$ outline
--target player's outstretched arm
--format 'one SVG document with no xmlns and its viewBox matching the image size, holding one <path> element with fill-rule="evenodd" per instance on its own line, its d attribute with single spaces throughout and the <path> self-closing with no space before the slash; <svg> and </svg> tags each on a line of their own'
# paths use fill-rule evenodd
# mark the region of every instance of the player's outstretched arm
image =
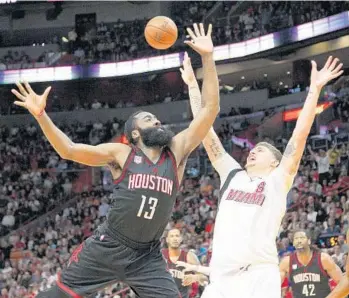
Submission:
<svg viewBox="0 0 349 298">
<path fill-rule="evenodd" d="M 61 157 L 61 158 L 71 160 L 83 164 L 93 166 L 102 166 L 118 159 L 118 158 L 124 154 L 119 154 L 125 151 L 125 155 L 130 150 L 127 145 L 112 143 L 93 146 L 82 144 L 77 144 L 73 142 L 57 127 L 54 124 L 45 111 L 47 97 L 52 87 L 48 87 L 42 95 L 39 95 L 34 92 L 29 84 L 25 81 L 24 86 L 20 83 L 17 83 L 18 91 L 12 88 L 12 93 L 20 100 L 13 102 L 17 105 L 25 108 L 35 117 L 44 133 L 50 143 Z"/>
<path fill-rule="evenodd" d="M 222 181 L 228 175 L 230 171 L 236 168 L 240 168 L 240 166 L 225 150 L 219 138 L 213 128 L 211 128 L 206 136 L 203 141 L 204 146 L 206 150 L 210 160 L 216 170 L 219 174 Z M 182 70 L 180 69 L 183 81 L 188 85 L 190 102 L 191 109 L 193 114 L 194 118 L 198 115 L 201 109 L 202 103 L 202 98 L 199 86 L 196 78 L 191 64 L 186 52 Z"/>
<path fill-rule="evenodd" d="M 289 271 L 288 273 L 289 269 L 290 258 L 289 256 L 285 256 L 281 261 L 279 265 L 280 276 L 281 278 L 281 283 L 283 282 L 286 277 L 287 275 L 288 277 Z"/>
<path fill-rule="evenodd" d="M 325 65 L 319 72 L 315 61 L 312 61 L 311 82 L 309 91 L 302 110 L 299 116 L 291 138 L 286 148 L 282 159 L 280 165 L 285 171 L 288 174 L 293 176 L 297 173 L 300 161 L 304 151 L 305 144 L 315 118 L 316 112 L 316 108 L 321 89 L 330 81 L 338 77 L 343 73 L 342 69 L 343 63 L 338 64 L 339 60 L 338 58 L 333 59 L 330 55 Z"/>
<path fill-rule="evenodd" d="M 182 161 L 192 151 L 198 146 L 207 134 L 214 122 L 219 112 L 219 88 L 217 72 L 213 56 L 213 49 L 214 49 L 211 37 L 212 27 L 210 24 L 206 34 L 202 23 L 199 25 L 195 24 L 193 26 L 195 33 L 189 28 L 187 29 L 191 39 L 191 41 L 186 41 L 185 43 L 192 47 L 197 52 L 201 55 L 203 66 L 204 77 L 203 88 L 203 106 L 199 113 L 190 124 L 188 128 L 175 136 L 172 144 L 172 148 L 178 162 Z"/>
</svg>

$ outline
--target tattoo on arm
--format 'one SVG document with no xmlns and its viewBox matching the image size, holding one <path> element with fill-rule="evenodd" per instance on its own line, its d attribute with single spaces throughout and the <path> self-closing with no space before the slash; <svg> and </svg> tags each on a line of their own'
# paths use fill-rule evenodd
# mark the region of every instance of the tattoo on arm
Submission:
<svg viewBox="0 0 349 298">
<path fill-rule="evenodd" d="M 210 151 L 215 158 L 220 157 L 224 152 L 224 150 L 222 150 L 222 146 L 219 140 L 217 141 L 218 140 L 214 137 L 213 136 L 210 140 L 209 147 Z"/>
<path fill-rule="evenodd" d="M 289 157 L 291 157 L 295 155 L 296 151 L 296 147 L 294 142 L 292 141 L 290 141 L 285 150 L 283 155 L 288 158 Z"/>
</svg>

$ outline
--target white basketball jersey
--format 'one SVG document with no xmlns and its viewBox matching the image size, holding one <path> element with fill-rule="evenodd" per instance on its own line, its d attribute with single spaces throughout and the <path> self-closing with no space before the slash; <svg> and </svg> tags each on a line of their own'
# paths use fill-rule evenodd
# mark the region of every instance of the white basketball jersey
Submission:
<svg viewBox="0 0 349 298">
<path fill-rule="evenodd" d="M 286 197 L 289 190 L 290 181 L 290 177 L 278 168 L 267 177 L 251 179 L 227 153 L 225 157 L 214 164 L 215 167 L 220 174 L 219 168 L 226 168 L 230 166 L 230 175 L 223 175 L 221 182 L 221 198 L 215 224 L 213 241 L 212 258 L 210 266 L 212 271 L 211 278 L 233 274 L 236 269 L 251 264 L 278 264 L 278 258 L 276 244 L 276 240 L 282 219 L 286 210 Z"/>
</svg>

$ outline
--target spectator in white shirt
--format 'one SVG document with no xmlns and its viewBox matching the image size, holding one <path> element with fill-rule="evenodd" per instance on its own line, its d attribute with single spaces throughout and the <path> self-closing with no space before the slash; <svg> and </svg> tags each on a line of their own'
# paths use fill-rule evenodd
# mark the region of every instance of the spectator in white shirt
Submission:
<svg viewBox="0 0 349 298">
<path fill-rule="evenodd" d="M 2 225 L 7 227 L 11 227 L 10 228 L 14 226 L 15 222 L 15 218 L 12 211 L 8 210 L 10 211 L 7 211 L 7 214 L 3 217 L 2 221 Z"/>
<path fill-rule="evenodd" d="M 96 109 L 94 110 L 99 109 L 103 106 L 102 105 L 100 102 L 97 101 L 99 100 L 95 99 L 93 104 L 91 105 L 92 109 Z"/>
<path fill-rule="evenodd" d="M 321 149 L 320 148 L 319 154 L 316 154 L 312 151 L 311 146 L 308 146 L 308 149 L 313 158 L 316 160 L 317 164 L 318 171 L 319 175 L 319 182 L 322 186 L 324 180 L 328 180 L 330 164 L 329 162 L 329 158 L 325 151 Z"/>
</svg>

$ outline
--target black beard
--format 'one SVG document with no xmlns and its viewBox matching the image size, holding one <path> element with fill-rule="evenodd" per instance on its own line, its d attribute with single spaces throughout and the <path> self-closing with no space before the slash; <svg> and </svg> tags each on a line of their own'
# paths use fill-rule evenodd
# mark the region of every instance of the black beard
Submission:
<svg viewBox="0 0 349 298">
<path fill-rule="evenodd" d="M 152 127 L 144 129 L 139 129 L 140 135 L 143 142 L 145 146 L 150 147 L 160 147 L 169 146 L 171 142 L 174 135 L 174 133 L 170 130 L 162 126 L 158 126 L 160 127 Z"/>
</svg>

